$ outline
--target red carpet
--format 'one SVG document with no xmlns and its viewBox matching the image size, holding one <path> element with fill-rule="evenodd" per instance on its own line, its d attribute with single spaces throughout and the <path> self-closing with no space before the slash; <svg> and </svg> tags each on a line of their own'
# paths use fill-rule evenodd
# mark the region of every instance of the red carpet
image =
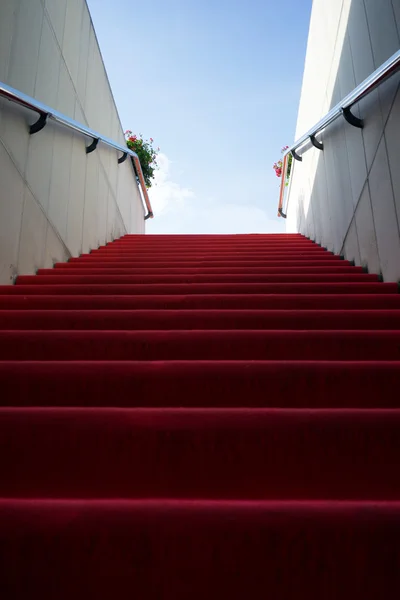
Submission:
<svg viewBox="0 0 400 600">
<path fill-rule="evenodd" d="M 41 269 L 36 276 L 20 276 L 15 286 L 0 287 L 0 589 L 5 599 L 96 600 L 135 598 L 142 600 L 251 600 L 265 597 L 274 600 L 389 600 L 400 595 L 400 297 L 397 284 L 387 284 L 298 235 L 252 235 L 244 236 L 129 236 L 53 269 Z"/>
</svg>

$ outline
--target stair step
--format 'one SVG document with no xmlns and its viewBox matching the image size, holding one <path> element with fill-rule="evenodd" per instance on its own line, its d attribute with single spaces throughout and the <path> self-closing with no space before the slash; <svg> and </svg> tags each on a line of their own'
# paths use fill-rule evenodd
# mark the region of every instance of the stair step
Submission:
<svg viewBox="0 0 400 600">
<path fill-rule="evenodd" d="M 2 565 L 2 587 L 10 598 L 29 598 L 36 589 L 57 590 L 53 596 L 61 600 L 77 597 L 77 589 L 81 598 L 125 598 L 127 588 L 132 596 L 149 600 L 172 597 L 176 600 L 203 600 L 211 595 L 215 598 L 316 598 L 350 600 L 361 597 L 365 600 L 395 597 L 394 591 L 400 590 L 400 573 L 397 562 L 400 533 L 400 502 L 257 502 L 154 500 L 131 501 L 123 500 L 39 500 L 0 500 L 0 561 Z"/>
<path fill-rule="evenodd" d="M 206 249 L 197 251 L 186 249 L 173 250 L 163 249 L 156 250 L 138 249 L 131 249 L 124 246 L 92 250 L 89 254 L 82 254 L 82 256 L 116 256 L 125 255 L 135 257 L 142 257 L 152 259 L 165 258 L 184 257 L 184 260 L 202 258 L 200 259 L 215 258 L 234 260 L 244 258 L 249 258 L 262 259 L 270 257 L 289 256 L 294 258 L 306 256 L 331 255 L 333 254 L 317 247 L 311 248 L 311 247 L 299 249 L 295 248 L 291 249 L 286 248 L 278 249 L 279 248 L 228 251 L 220 250 Z"/>
<path fill-rule="evenodd" d="M 323 248 L 310 242 L 306 243 L 293 242 L 288 244 L 280 243 L 276 242 L 272 244 L 258 244 L 254 243 L 244 244 L 228 244 L 224 243 L 212 244 L 191 244 L 187 243 L 183 246 L 177 243 L 175 244 L 132 244 L 121 242 L 114 242 L 111 244 L 94 249 L 90 252 L 120 251 L 137 252 L 147 252 L 153 254 L 159 252 L 166 251 L 170 253 L 212 253 L 217 254 L 221 253 L 238 255 L 243 252 L 248 253 L 290 252 L 294 253 L 299 252 L 327 252 Z"/>
<path fill-rule="evenodd" d="M 258 252 L 250 253 L 238 253 L 237 255 L 229 253 L 224 254 L 218 252 L 190 254 L 186 252 L 169 253 L 165 251 L 161 251 L 153 254 L 147 252 L 137 253 L 139 252 L 117 251 L 108 252 L 106 251 L 94 251 L 89 254 L 81 254 L 82 258 L 88 258 L 88 257 L 100 259 L 104 256 L 118 260 L 120 257 L 147 262 L 169 261 L 173 262 L 175 261 L 189 263 L 187 262 L 206 261 L 217 261 L 230 263 L 255 261 L 258 262 L 277 259 L 286 260 L 299 260 L 303 259 L 316 260 L 329 260 L 330 255 L 332 260 L 340 260 L 340 257 L 336 257 L 324 251 L 290 252 L 274 252 L 262 253 Z"/>
<path fill-rule="evenodd" d="M 399 408 L 400 367 L 398 361 L 368 361 L 364 362 L 326 361 L 209 361 L 87 361 L 8 361 L 0 362 L 0 405 L 9 406 L 182 407 L 296 407 L 307 408 L 342 407 Z"/>
<path fill-rule="evenodd" d="M 0 286 L 0 294 L 9 295 L 21 294 L 26 295 L 32 294 L 47 295 L 59 294 L 64 295 L 78 294 L 127 295 L 139 295 L 212 294 L 335 294 L 398 294 L 398 285 L 394 283 L 366 282 L 340 282 L 330 283 L 326 282 L 312 283 L 203 283 L 181 284 L 141 284 L 117 283 L 114 278 L 113 283 L 100 283 L 99 280 L 111 281 L 110 279 L 104 278 L 91 279 L 92 283 L 84 283 L 85 276 L 73 278 L 74 283 L 66 283 L 64 276 L 60 283 L 55 283 L 53 276 L 46 277 L 44 282 L 40 276 L 25 276 L 18 278 L 16 286 Z"/>
<path fill-rule="evenodd" d="M 155 275 L 199 275 L 201 276 L 210 275 L 214 276 L 231 274 L 240 275 L 268 275 L 279 274 L 283 275 L 296 274 L 317 274 L 362 273 L 366 272 L 360 267 L 347 266 L 341 261 L 329 266 L 303 267 L 299 266 L 289 267 L 254 267 L 250 268 L 236 267 L 214 267 L 198 268 L 194 267 L 168 268 L 136 268 L 133 262 L 131 266 L 125 263 L 118 263 L 93 264 L 85 262 L 61 263 L 56 263 L 53 269 L 38 269 L 37 275 L 88 274 L 125 274 L 146 276 Z"/>
<path fill-rule="evenodd" d="M 148 250 L 152 252 L 162 249 L 182 251 L 188 251 L 192 250 L 209 252 L 212 251 L 219 252 L 217 251 L 233 252 L 254 250 L 255 251 L 284 250 L 308 250 L 312 251 L 317 250 L 324 250 L 322 247 L 309 241 L 296 241 L 286 242 L 277 240 L 269 243 L 264 243 L 260 244 L 255 241 L 243 242 L 222 241 L 211 243 L 212 242 L 187 241 L 183 244 L 179 242 L 169 242 L 147 243 L 129 242 L 122 240 L 118 240 L 109 244 L 100 246 L 92 251 L 101 250 L 121 249 L 140 250 Z"/>
<path fill-rule="evenodd" d="M 247 267 L 256 266 L 262 267 L 273 266 L 291 266 L 302 265 L 321 266 L 325 265 L 330 266 L 337 263 L 351 266 L 350 261 L 342 261 L 341 258 L 335 255 L 323 254 L 314 255 L 310 257 L 306 256 L 286 257 L 267 258 L 263 259 L 258 257 L 254 259 L 223 259 L 219 258 L 207 259 L 188 259 L 183 256 L 177 257 L 173 259 L 166 259 L 164 255 L 160 255 L 160 258 L 156 260 L 144 256 L 137 260 L 138 257 L 133 256 L 116 256 L 105 254 L 104 257 L 93 254 L 87 254 L 77 258 L 71 257 L 68 262 L 99 262 L 104 265 L 107 262 L 127 262 L 140 267 L 190 267 L 202 267 L 207 266 L 216 267 L 220 266 L 224 267 L 235 266 Z"/>
<path fill-rule="evenodd" d="M 65 270 L 60 273 L 55 268 L 51 274 L 43 274 L 19 276 L 16 282 L 17 285 L 61 284 L 65 285 L 70 284 L 146 284 L 210 284 L 221 285 L 233 283 L 243 284 L 307 283 L 378 282 L 378 276 L 374 274 L 356 273 L 312 274 L 228 274 L 224 275 L 220 274 L 214 275 L 210 274 L 202 275 L 141 275 L 121 274 L 89 274 L 85 273 L 71 274 Z"/>
<path fill-rule="evenodd" d="M 219 409 L 163 409 L 40 408 L 0 409 L 0 437 L 2 445 L 0 456 L 0 478 L 3 497 L 98 498 L 157 498 L 257 500 L 313 499 L 400 500 L 400 480 L 397 467 L 400 462 L 400 409 L 352 410 L 325 409 L 321 410 Z"/>
<path fill-rule="evenodd" d="M 296 309 L 307 310 L 330 309 L 334 310 L 343 309 L 359 310 L 364 309 L 400 309 L 400 294 L 295 294 L 220 294 L 216 295 L 206 294 L 178 295 L 119 295 L 86 294 L 64 295 L 60 294 L 46 295 L 37 295 L 15 294 L 2 295 L 0 290 L 0 310 L 5 309 L 84 309 L 88 310 L 109 309 L 174 309 L 178 310 L 201 309 L 242 309 L 241 316 L 244 310 L 265 309 Z M 17 291 L 16 286 L 13 291 Z"/>
<path fill-rule="evenodd" d="M 284 270 L 280 269 L 270 270 L 265 269 L 253 272 L 240 272 L 219 270 L 219 272 L 210 272 L 193 269 L 186 269 L 182 271 L 178 269 L 165 270 L 161 269 L 138 270 L 127 268 L 93 267 L 86 265 L 81 265 L 75 269 L 73 264 L 68 268 L 38 269 L 36 276 L 57 277 L 86 276 L 106 277 L 110 276 L 127 277 L 138 283 L 155 282 L 222 282 L 269 282 L 302 281 L 302 277 L 306 281 L 341 281 L 353 280 L 368 281 L 378 281 L 378 275 L 365 273 L 361 268 L 351 267 L 334 267 L 329 269 L 313 268 L 293 269 Z"/>
<path fill-rule="evenodd" d="M 356 330 L 400 330 L 400 309 L 354 310 L 288 310 L 255 310 L 192 309 L 180 310 L 159 309 L 155 310 L 150 309 L 122 310 L 70 310 L 66 309 L 54 310 L 0 310 L 0 330 L 75 329 L 84 330 L 145 330 L 218 329 L 319 330 L 335 329 Z"/>
<path fill-rule="evenodd" d="M 0 360 L 51 360 L 85 360 L 88 356 L 92 360 L 140 360 L 144 361 L 167 360 L 351 360 L 400 360 L 400 331 L 257 331 L 240 330 L 174 331 L 56 331 L 12 331 L 2 330 L 0 334 Z"/>
</svg>

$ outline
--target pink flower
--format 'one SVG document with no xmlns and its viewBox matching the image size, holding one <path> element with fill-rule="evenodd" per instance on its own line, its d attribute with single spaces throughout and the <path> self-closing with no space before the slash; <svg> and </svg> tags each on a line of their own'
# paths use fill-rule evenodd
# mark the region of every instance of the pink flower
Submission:
<svg viewBox="0 0 400 600">
<path fill-rule="evenodd" d="M 153 138 L 150 138 L 150 142 L 152 143 L 154 141 Z"/>
</svg>

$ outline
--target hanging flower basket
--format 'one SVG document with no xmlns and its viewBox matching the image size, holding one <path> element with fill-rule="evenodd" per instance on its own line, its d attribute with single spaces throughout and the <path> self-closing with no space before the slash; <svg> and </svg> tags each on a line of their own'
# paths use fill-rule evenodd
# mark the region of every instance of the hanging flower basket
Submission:
<svg viewBox="0 0 400 600">
<path fill-rule="evenodd" d="M 147 188 L 151 187 L 154 176 L 154 172 L 158 165 L 156 160 L 160 148 L 155 149 L 153 146 L 154 141 L 152 137 L 148 140 L 143 139 L 142 135 L 137 136 L 128 129 L 125 133 L 126 141 L 128 148 L 135 152 L 138 156 L 141 166 L 145 183 Z M 136 175 L 138 177 L 137 172 Z"/>
<path fill-rule="evenodd" d="M 273 168 L 277 177 L 281 178 L 282 176 L 283 166 L 283 162 L 281 158 L 280 160 L 275 163 L 274 162 Z M 286 174 L 286 178 L 285 185 L 287 186 L 289 182 L 293 158 L 291 154 L 289 152 L 288 159 L 288 165 Z M 282 155 L 288 148 L 288 146 L 284 146 L 281 150 Z"/>
</svg>

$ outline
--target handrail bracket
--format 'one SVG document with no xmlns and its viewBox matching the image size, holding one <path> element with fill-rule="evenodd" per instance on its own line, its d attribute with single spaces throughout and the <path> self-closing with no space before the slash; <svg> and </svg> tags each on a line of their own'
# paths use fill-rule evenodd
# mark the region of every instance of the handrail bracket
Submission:
<svg viewBox="0 0 400 600">
<path fill-rule="evenodd" d="M 291 153 L 294 159 L 301 162 L 302 161 L 302 157 L 297 153 L 295 149 L 294 149 L 290 151 L 292 152 Z"/>
<path fill-rule="evenodd" d="M 96 150 L 99 140 L 98 138 L 93 138 L 93 139 L 92 143 L 88 146 L 86 148 L 86 153 L 88 154 Z"/>
<path fill-rule="evenodd" d="M 37 121 L 31 125 L 30 124 L 29 133 L 32 135 L 40 131 L 44 128 L 47 123 L 48 117 L 49 117 L 49 113 L 41 113 Z"/>
<path fill-rule="evenodd" d="M 355 116 L 351 111 L 349 107 L 348 107 L 340 109 L 346 121 L 351 125 L 358 128 L 363 128 L 363 120 Z"/>
<path fill-rule="evenodd" d="M 310 138 L 310 140 L 313 146 L 318 149 L 322 151 L 324 149 L 323 144 L 316 139 L 315 135 L 311 135 Z"/>
</svg>

